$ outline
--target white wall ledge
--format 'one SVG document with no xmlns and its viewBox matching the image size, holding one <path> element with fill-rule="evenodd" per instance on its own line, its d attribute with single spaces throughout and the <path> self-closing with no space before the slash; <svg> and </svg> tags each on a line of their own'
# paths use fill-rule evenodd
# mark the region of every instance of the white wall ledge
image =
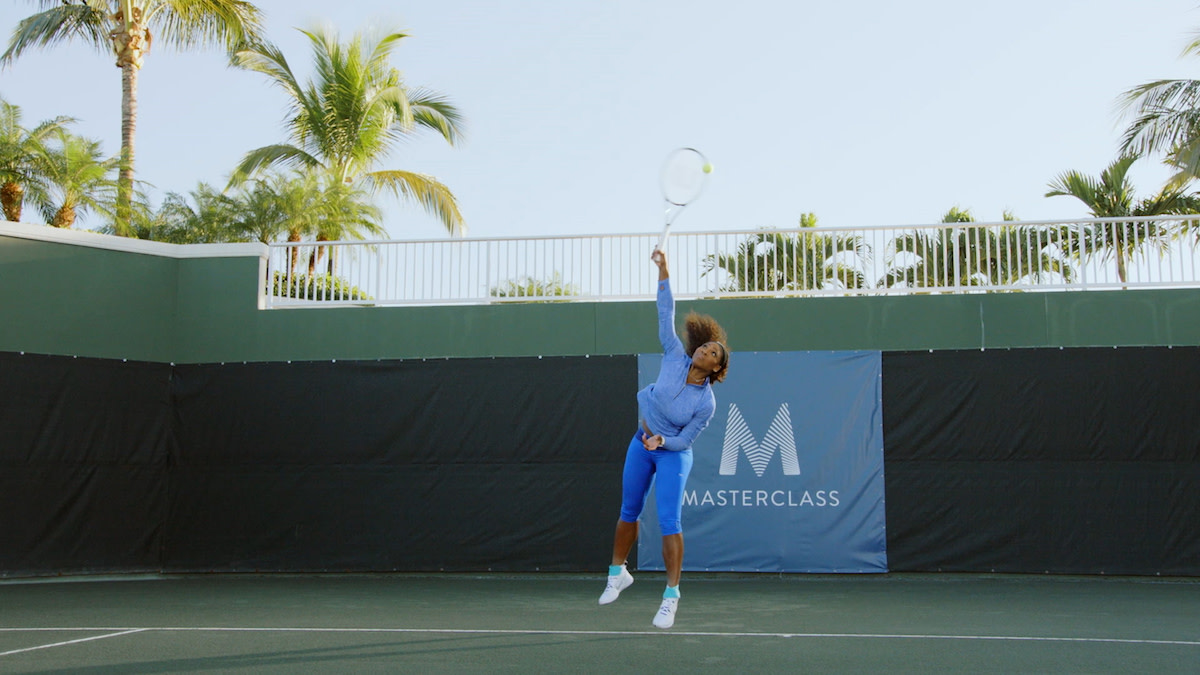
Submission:
<svg viewBox="0 0 1200 675">
<path fill-rule="evenodd" d="M 8 237 L 34 240 L 172 258 L 257 257 L 266 260 L 269 248 L 261 242 L 209 244 L 189 244 L 183 245 L 121 237 L 92 232 L 56 228 L 51 226 L 0 221 L 0 237 Z"/>
</svg>

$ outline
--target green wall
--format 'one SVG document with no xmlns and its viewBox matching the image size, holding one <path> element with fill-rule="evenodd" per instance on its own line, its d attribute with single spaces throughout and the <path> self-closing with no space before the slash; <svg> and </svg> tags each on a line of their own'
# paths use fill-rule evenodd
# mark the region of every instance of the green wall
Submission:
<svg viewBox="0 0 1200 675">
<path fill-rule="evenodd" d="M 55 232 L 54 241 L 39 240 L 32 226 L 0 227 L 0 350 L 179 363 L 302 360 L 606 354 L 626 354 L 656 351 L 655 313 L 651 302 L 519 304 L 381 308 L 362 307 L 259 310 L 258 282 L 262 261 L 258 254 L 212 246 L 215 257 L 192 257 L 205 250 L 187 246 L 188 256 L 175 257 L 171 245 L 153 244 L 168 255 L 96 248 L 99 235 Z M 690 308 L 716 316 L 728 330 L 733 351 L 974 349 L 1006 347 L 1200 345 L 1200 290 L 1158 290 L 836 298 L 740 299 L 679 302 L 679 318 Z"/>
<path fill-rule="evenodd" d="M 170 361 L 174 354 L 178 269 L 176 260 L 155 256 L 3 236 L 0 231 L 0 351 L 138 359 L 148 361 Z"/>
</svg>

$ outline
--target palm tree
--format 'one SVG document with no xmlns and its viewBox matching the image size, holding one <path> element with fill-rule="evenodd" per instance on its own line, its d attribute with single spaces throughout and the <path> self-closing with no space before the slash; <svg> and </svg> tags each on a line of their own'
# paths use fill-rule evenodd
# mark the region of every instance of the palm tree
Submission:
<svg viewBox="0 0 1200 675">
<path fill-rule="evenodd" d="M 45 193 L 39 197 L 38 202 L 43 217 L 48 224 L 58 228 L 71 228 L 78 218 L 90 211 L 112 212 L 115 201 L 116 180 L 114 174 L 121 164 L 119 157 L 105 158 L 100 142 L 73 135 L 63 129 L 57 129 L 52 135 L 52 143 L 46 150 L 43 172 L 46 188 Z"/>
<path fill-rule="evenodd" d="M 982 246 L 976 245 L 976 250 L 982 252 L 984 276 L 994 285 L 1013 285 L 1024 279 L 1037 283 L 1057 278 L 1068 284 L 1075 278 L 1075 269 L 1054 244 L 1054 231 L 1043 226 L 1005 226 L 1001 228 L 987 230 L 986 244 Z M 1005 220 L 1015 220 L 1006 214 Z"/>
<path fill-rule="evenodd" d="M 370 199 L 369 195 L 356 184 L 338 180 L 333 176 L 323 176 L 317 171 L 309 171 L 306 178 L 315 182 L 319 220 L 316 224 L 316 242 L 351 240 L 364 240 L 367 235 L 382 237 L 386 232 L 382 225 L 382 212 Z M 323 255 L 329 251 L 327 274 L 333 274 L 335 259 L 335 248 L 317 246 L 310 256 L 309 275 L 313 274 Z"/>
<path fill-rule="evenodd" d="M 237 214 L 232 218 L 231 227 L 264 243 L 285 239 L 289 243 L 299 243 L 309 236 L 320 242 L 352 239 L 363 240 L 367 235 L 378 236 L 384 234 L 381 211 L 361 188 L 334 179 L 319 169 L 284 173 L 271 172 L 240 184 L 234 189 L 233 196 L 238 205 Z M 313 273 L 327 247 L 315 247 L 309 257 L 309 274 Z M 300 247 L 292 247 L 289 269 L 293 274 L 300 254 Z"/>
<path fill-rule="evenodd" d="M 234 205 L 234 212 L 228 222 L 229 227 L 249 240 L 268 244 L 286 238 L 298 242 L 315 228 L 316 212 L 311 208 L 313 199 L 309 191 L 297 177 L 273 173 L 243 184 L 232 194 L 227 191 L 224 196 Z"/>
<path fill-rule="evenodd" d="M 835 286 L 843 288 L 864 288 L 870 285 L 861 268 L 872 258 L 870 248 L 860 237 L 805 231 L 817 227 L 817 218 L 813 213 L 801 215 L 798 232 L 766 230 L 745 239 L 733 254 L 711 254 L 702 261 L 704 275 L 722 269 L 728 276 L 721 290 L 731 292 L 815 290 Z"/>
<path fill-rule="evenodd" d="M 187 196 L 172 192 L 167 194 L 145 231 L 136 233 L 138 237 L 164 242 L 180 244 L 245 242 L 253 240 L 233 225 L 236 218 L 246 213 L 244 203 L 224 194 L 216 188 L 205 183 L 200 183 Z"/>
<path fill-rule="evenodd" d="M 268 167 L 320 168 L 340 182 L 355 185 L 373 194 L 384 189 L 396 196 L 415 200 L 428 212 L 438 217 L 451 234 L 460 234 L 466 229 L 456 201 L 449 188 L 430 176 L 408 171 L 377 169 L 393 149 L 420 128 L 434 131 L 453 146 L 461 137 L 461 118 L 457 109 L 439 94 L 423 89 L 410 89 L 388 59 L 403 33 L 388 33 L 376 38 L 358 34 L 343 44 L 334 31 L 302 31 L 311 40 L 316 67 L 312 80 L 302 84 L 277 46 L 261 43 L 236 53 L 234 64 L 261 73 L 286 92 L 291 102 L 287 125 L 290 142 L 262 147 L 245 154 L 230 183 L 234 186 Z"/>
<path fill-rule="evenodd" d="M 179 49 L 220 45 L 231 51 L 244 44 L 260 39 L 261 19 L 259 10 L 252 3 L 236 0 L 35 0 L 42 11 L 19 21 L 6 50 L 0 57 L 0 65 L 7 66 L 31 46 L 43 47 L 75 39 L 89 43 L 103 53 L 111 54 L 122 73 L 121 166 L 117 199 L 116 232 L 128 235 L 134 189 L 135 134 L 138 103 L 138 73 L 153 39 Z"/>
<path fill-rule="evenodd" d="M 233 218 L 232 227 L 263 243 L 282 241 L 297 243 L 316 234 L 319 224 L 325 216 L 322 210 L 319 182 L 315 175 L 305 172 L 281 172 L 271 171 L 225 191 L 237 205 L 238 214 Z"/>
<path fill-rule="evenodd" d="M 382 232 L 380 211 L 363 193 L 349 186 L 324 180 L 319 172 L 271 172 L 243 184 L 225 193 L 203 182 L 187 195 L 169 193 L 142 233 L 142 238 L 173 243 L 209 243 L 258 241 L 265 244 L 283 240 L 298 243 L 311 236 L 321 242 L 339 239 L 364 239 L 366 234 L 377 235 Z M 293 272 L 299 249 L 294 249 L 292 262 Z M 317 259 L 314 254 L 310 265 L 315 266 Z"/>
<path fill-rule="evenodd" d="M 879 285 L 890 288 L 901 284 L 909 288 L 941 288 L 980 285 L 982 280 L 971 266 L 963 264 L 972 261 L 969 228 L 939 228 L 933 236 L 919 232 L 898 236 L 890 242 L 891 252 L 887 260 L 887 274 L 879 281 Z"/>
<path fill-rule="evenodd" d="M 310 236 L 318 242 L 308 253 L 307 274 L 296 274 L 303 246 L 288 247 L 288 272 L 276 271 L 271 284 L 272 292 L 280 296 L 333 299 L 361 299 L 369 297 L 343 279 L 334 276 L 335 258 L 330 247 L 319 246 L 319 242 L 349 239 L 365 239 L 367 235 L 379 235 L 383 233 L 381 212 L 361 188 L 334 179 L 319 169 L 286 173 L 272 172 L 240 184 L 231 195 L 239 206 L 230 226 L 235 230 L 264 243 L 285 239 L 290 243 L 299 244 Z M 327 271 L 319 276 L 315 270 L 328 251 Z"/>
<path fill-rule="evenodd" d="M 1068 280 L 1073 277 L 1073 270 L 1053 249 L 1054 237 L 1043 228 L 1013 225 L 999 227 L 970 226 L 940 228 L 932 235 L 915 232 L 897 237 L 891 241 L 887 273 L 878 283 L 889 288 L 902 284 L 909 288 L 936 288 L 1006 286 L 1027 278 L 1039 282 L 1046 274 L 1054 274 Z M 975 219 L 969 210 L 952 207 L 942 218 L 941 223 L 975 223 Z M 1007 210 L 1002 217 L 1006 221 L 1017 221 Z"/>
<path fill-rule="evenodd" d="M 1123 156 L 1112 162 L 1098 178 L 1071 171 L 1063 172 L 1049 184 L 1046 196 L 1072 196 L 1084 203 L 1094 218 L 1132 218 L 1128 221 L 1087 225 L 1080 231 L 1070 227 L 1064 228 L 1058 236 L 1063 250 L 1078 258 L 1095 254 L 1115 256 L 1118 277 L 1123 284 L 1127 281 L 1127 261 L 1141 246 L 1150 245 L 1165 253 L 1172 235 L 1167 225 L 1159 221 L 1137 221 L 1136 217 L 1190 213 L 1196 213 L 1196 198 L 1184 193 L 1183 183 L 1169 182 L 1157 195 L 1136 201 L 1134 187 L 1128 177 L 1129 169 L 1138 158 L 1134 156 Z"/>
<path fill-rule="evenodd" d="M 64 129 L 73 119 L 65 117 L 59 117 L 41 122 L 32 131 L 21 126 L 21 111 L 18 106 L 0 99 L 0 200 L 5 218 L 10 221 L 19 222 L 22 216 L 23 204 L 26 197 L 39 198 L 45 193 L 42 172 L 46 158 L 44 142 L 53 132 Z"/>
<path fill-rule="evenodd" d="M 1159 152 L 1166 153 L 1167 163 L 1178 170 L 1167 184 L 1172 187 L 1180 187 L 1190 180 L 1200 177 L 1200 80 L 1188 79 L 1151 81 L 1127 91 L 1122 95 L 1121 104 L 1127 114 L 1134 118 L 1124 133 L 1120 153 L 1138 156 Z M 1182 55 L 1200 55 L 1200 36 L 1186 46 Z"/>
</svg>

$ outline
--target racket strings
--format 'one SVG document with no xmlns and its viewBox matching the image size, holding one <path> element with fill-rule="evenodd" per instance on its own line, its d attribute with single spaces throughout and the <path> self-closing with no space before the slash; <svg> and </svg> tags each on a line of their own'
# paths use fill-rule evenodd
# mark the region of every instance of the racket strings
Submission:
<svg viewBox="0 0 1200 675">
<path fill-rule="evenodd" d="M 668 158 L 663 168 L 662 177 L 662 188 L 664 199 L 672 205 L 683 206 L 696 199 L 703 191 L 708 175 L 703 171 L 707 161 L 698 151 L 688 148 L 682 148 L 672 153 Z"/>
</svg>

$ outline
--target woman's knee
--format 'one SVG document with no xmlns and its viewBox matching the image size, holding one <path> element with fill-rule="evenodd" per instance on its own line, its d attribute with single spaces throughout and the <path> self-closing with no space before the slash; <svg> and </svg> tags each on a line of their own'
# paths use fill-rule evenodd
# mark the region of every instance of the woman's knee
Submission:
<svg viewBox="0 0 1200 675">
<path fill-rule="evenodd" d="M 664 536 L 682 534 L 681 519 L 660 519 L 659 523 L 661 534 Z"/>
</svg>

